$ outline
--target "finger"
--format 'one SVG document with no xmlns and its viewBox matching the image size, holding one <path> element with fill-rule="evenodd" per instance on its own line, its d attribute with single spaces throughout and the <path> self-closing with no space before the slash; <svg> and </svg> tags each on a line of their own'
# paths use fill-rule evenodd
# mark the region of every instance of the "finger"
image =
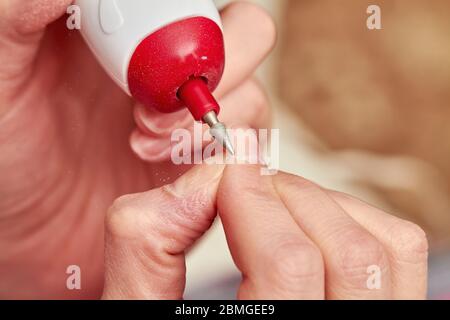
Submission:
<svg viewBox="0 0 450 320">
<path fill-rule="evenodd" d="M 247 127 L 255 129 L 268 128 L 270 127 L 271 112 L 268 98 L 264 90 L 256 80 L 248 80 L 229 94 L 223 97 L 221 101 L 223 108 L 220 119 L 230 127 Z"/>
<path fill-rule="evenodd" d="M 243 280 L 239 292 L 239 299 L 324 299 L 324 275 L 322 257 L 318 249 L 295 223 L 286 208 L 280 200 L 273 185 L 270 177 L 260 175 L 260 168 L 256 166 L 229 166 L 225 171 L 218 193 L 218 206 L 230 250 L 237 266 L 243 274 Z"/>
<path fill-rule="evenodd" d="M 108 212 L 106 224 L 105 274 L 104 299 L 180 299 L 183 295 L 185 284 L 185 258 L 184 253 L 210 226 L 216 214 L 216 192 L 224 167 L 220 166 L 209 165 L 196 167 L 183 176 L 173 184 L 141 194 L 125 196 L 117 200 Z"/>
<path fill-rule="evenodd" d="M 171 136 L 175 129 L 186 128 L 193 134 L 193 128 L 194 122 L 191 115 L 186 111 L 180 111 L 181 114 L 173 116 L 168 116 L 173 120 L 169 121 L 164 117 L 154 117 L 155 112 L 149 110 L 144 107 L 138 107 L 135 113 L 135 117 L 138 128 L 131 134 L 130 143 L 133 150 L 142 160 L 153 163 L 169 160 L 172 146 Z M 268 128 L 270 120 L 270 111 L 267 97 L 261 87 L 254 80 L 248 80 L 236 89 L 224 97 L 220 101 L 222 108 L 221 120 L 230 127 Z M 203 130 L 208 130 L 205 126 Z"/>
<path fill-rule="evenodd" d="M 422 229 L 416 225 L 388 214 L 348 195 L 336 192 L 329 191 L 330 196 L 360 224 L 369 231 L 384 245 L 388 252 L 392 271 L 392 278 L 393 298 L 398 299 L 422 299 L 426 298 L 427 286 L 427 265 L 428 247 L 426 235 Z"/>
<path fill-rule="evenodd" d="M 326 267 L 326 294 L 328 299 L 391 299 L 391 286 L 389 262 L 384 248 L 380 242 L 347 214 L 331 197 L 318 186 L 308 181 L 296 176 L 281 173 L 273 177 L 277 189 L 284 203 L 298 224 L 320 249 L 324 258 Z M 374 288 L 368 285 L 369 273 L 374 266 L 381 273 L 379 279 L 381 283 Z"/>
<path fill-rule="evenodd" d="M 259 6 L 246 2 L 234 2 L 223 9 L 221 13 L 223 23 L 226 52 L 226 66 L 222 81 L 215 93 L 219 98 L 226 94 L 246 80 L 251 75 L 272 49 L 275 43 L 276 37 L 276 29 L 272 18 Z"/>
</svg>

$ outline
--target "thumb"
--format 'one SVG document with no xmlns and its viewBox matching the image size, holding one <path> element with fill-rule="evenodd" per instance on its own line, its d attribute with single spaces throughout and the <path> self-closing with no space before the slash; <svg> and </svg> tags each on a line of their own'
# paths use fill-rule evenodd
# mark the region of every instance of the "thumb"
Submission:
<svg viewBox="0 0 450 320">
<path fill-rule="evenodd" d="M 216 215 L 216 193 L 225 166 L 203 165 L 194 168 L 170 185 L 141 194 L 124 196 L 115 201 L 108 213 L 106 221 L 105 280 L 103 299 L 182 299 L 185 286 L 185 251 L 209 229 Z"/>
</svg>

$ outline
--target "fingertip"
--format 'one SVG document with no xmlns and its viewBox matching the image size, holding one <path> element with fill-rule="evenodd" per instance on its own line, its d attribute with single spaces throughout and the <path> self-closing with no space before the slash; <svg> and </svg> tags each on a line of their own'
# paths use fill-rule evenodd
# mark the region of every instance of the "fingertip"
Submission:
<svg viewBox="0 0 450 320">
<path fill-rule="evenodd" d="M 258 66 L 267 56 L 271 51 L 275 45 L 277 36 L 275 22 L 266 10 L 254 4 L 247 2 L 240 1 L 234 2 L 225 7 L 221 12 L 223 22 L 227 65 L 221 84 L 216 92 L 217 96 L 222 96 L 236 87 L 251 75 Z"/>
<path fill-rule="evenodd" d="M 246 199 L 249 194 L 258 194 L 262 191 L 260 171 L 260 166 L 247 164 L 244 165 L 230 165 L 225 168 L 218 190 L 218 204 L 220 208 L 224 209 L 221 213 L 221 215 L 225 214 L 229 211 L 228 208 L 233 207 L 237 204 Z"/>
<path fill-rule="evenodd" d="M 254 25 L 255 29 L 249 28 L 250 31 L 259 30 L 259 40 L 265 40 L 261 43 L 266 45 L 265 49 L 270 52 L 277 40 L 277 30 L 275 22 L 273 18 L 267 10 L 260 6 L 246 1 L 236 1 L 226 6 L 222 11 L 222 16 L 225 24 L 234 23 L 237 25 L 234 21 L 238 18 L 246 20 L 248 26 L 248 21 L 252 21 L 256 22 Z"/>
</svg>

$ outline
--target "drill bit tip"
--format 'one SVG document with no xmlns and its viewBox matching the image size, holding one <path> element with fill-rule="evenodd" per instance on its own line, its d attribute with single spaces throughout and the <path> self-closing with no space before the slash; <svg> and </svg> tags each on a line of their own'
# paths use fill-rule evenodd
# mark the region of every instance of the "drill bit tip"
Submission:
<svg viewBox="0 0 450 320">
<path fill-rule="evenodd" d="M 227 151 L 233 156 L 235 155 L 235 151 L 230 138 L 228 134 L 226 134 L 226 136 L 224 138 L 224 142 L 223 144 Z"/>
<path fill-rule="evenodd" d="M 207 123 L 211 129 L 210 130 L 211 135 L 220 143 L 221 143 L 226 150 L 232 155 L 235 156 L 235 151 L 231 140 L 228 134 L 226 126 L 218 120 L 217 115 L 214 111 L 210 111 L 212 112 L 207 113 L 203 119 L 205 123 Z"/>
</svg>

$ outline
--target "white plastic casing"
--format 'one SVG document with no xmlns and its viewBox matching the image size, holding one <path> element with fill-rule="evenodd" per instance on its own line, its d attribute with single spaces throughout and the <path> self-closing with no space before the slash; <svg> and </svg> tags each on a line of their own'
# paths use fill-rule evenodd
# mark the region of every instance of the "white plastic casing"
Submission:
<svg viewBox="0 0 450 320">
<path fill-rule="evenodd" d="M 221 27 L 220 16 L 212 0 L 76 0 L 75 4 L 81 8 L 81 33 L 89 46 L 101 64 L 114 81 L 126 92 L 130 94 L 128 83 L 128 68 L 132 55 L 139 44 L 148 36 L 159 29 L 171 23 L 190 17 L 206 17 L 217 23 Z"/>
</svg>

